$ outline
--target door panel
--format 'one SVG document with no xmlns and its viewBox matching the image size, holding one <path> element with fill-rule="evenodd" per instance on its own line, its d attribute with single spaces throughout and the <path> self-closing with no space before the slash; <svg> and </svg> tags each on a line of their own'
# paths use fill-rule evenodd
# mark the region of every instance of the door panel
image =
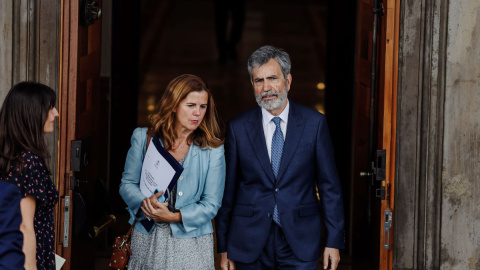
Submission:
<svg viewBox="0 0 480 270">
<path fill-rule="evenodd" d="M 378 18 L 377 37 L 377 47 L 373 48 L 374 0 L 360 0 L 358 6 L 357 43 L 356 60 L 356 77 L 354 129 L 354 151 L 352 194 L 352 258 L 365 269 L 391 269 L 392 228 L 388 228 L 388 211 L 393 211 L 393 195 L 395 149 L 396 90 L 397 76 L 398 20 L 399 0 L 383 0 L 384 9 L 383 16 Z M 372 162 L 379 163 L 374 156 L 377 149 L 386 150 L 386 181 L 375 181 L 375 169 L 371 167 Z M 372 62 L 373 52 L 376 52 L 376 81 L 372 84 Z M 370 97 L 372 85 L 375 89 L 372 115 Z M 385 188 L 385 199 L 377 198 L 382 193 L 382 187 Z M 373 121 L 373 132 L 369 131 L 370 121 Z M 366 177 L 360 176 L 361 171 L 370 175 Z"/>
<path fill-rule="evenodd" d="M 360 0 L 358 4 L 356 63 L 356 70 L 353 133 L 353 152 L 354 158 L 352 172 L 353 172 L 352 193 L 352 258 L 357 269 L 378 269 L 378 255 L 379 251 L 377 243 L 376 224 L 379 222 L 376 213 L 376 201 L 374 195 L 374 190 L 371 177 L 360 177 L 361 172 L 366 172 L 370 170 L 369 143 L 371 134 L 369 134 L 370 118 L 371 67 L 372 55 L 373 21 L 372 13 L 374 0 Z"/>
<path fill-rule="evenodd" d="M 61 240 L 57 246 L 57 252 L 67 259 L 64 269 L 94 269 L 96 251 L 104 242 L 105 237 L 101 232 L 96 238 L 93 232 L 94 225 L 98 227 L 107 220 L 110 210 L 106 200 L 107 196 L 104 180 L 107 180 L 108 162 L 108 115 L 103 108 L 109 108 L 106 90 L 100 88 L 101 38 L 101 19 L 88 26 L 80 26 L 80 15 L 83 10 L 83 5 L 92 0 L 64 1 L 62 3 L 62 57 L 61 61 L 62 79 L 60 93 L 60 126 L 59 175 L 64 175 L 64 181 L 60 183 L 60 190 L 63 204 L 59 205 L 60 210 L 56 213 L 62 215 L 57 226 L 57 235 L 61 235 Z M 68 207 L 63 203 L 67 200 L 71 200 Z M 96 1 L 100 7 L 102 1 Z M 68 216 L 64 215 L 68 209 Z"/>
</svg>

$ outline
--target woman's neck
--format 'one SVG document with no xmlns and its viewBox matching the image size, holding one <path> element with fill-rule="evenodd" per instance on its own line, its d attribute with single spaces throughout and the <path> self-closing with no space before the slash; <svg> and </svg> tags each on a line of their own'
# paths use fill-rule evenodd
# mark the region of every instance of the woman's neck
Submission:
<svg viewBox="0 0 480 270">
<path fill-rule="evenodd" d="M 176 133 L 177 137 L 176 142 L 188 141 L 187 140 L 188 138 L 193 131 L 187 129 L 181 128 L 177 128 Z"/>
<path fill-rule="evenodd" d="M 190 133 L 191 135 L 193 131 L 186 129 L 180 128 L 176 130 L 177 135 L 177 139 L 175 139 L 175 144 L 177 145 L 184 144 L 189 144 L 188 137 L 189 139 Z"/>
</svg>

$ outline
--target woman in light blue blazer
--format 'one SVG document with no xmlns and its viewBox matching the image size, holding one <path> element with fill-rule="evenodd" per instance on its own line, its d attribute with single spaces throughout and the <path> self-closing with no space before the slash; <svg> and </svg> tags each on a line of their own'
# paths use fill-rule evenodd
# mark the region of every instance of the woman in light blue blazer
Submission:
<svg viewBox="0 0 480 270">
<path fill-rule="evenodd" d="M 149 230 L 141 222 L 137 222 L 133 231 L 131 247 L 132 253 L 129 263 L 128 269 L 214 269 L 213 234 L 212 220 L 216 215 L 222 200 L 225 181 L 225 163 L 223 141 L 217 119 L 213 98 L 207 84 L 197 76 L 186 74 L 173 79 L 167 87 L 159 103 L 158 112 L 150 117 L 152 136 L 158 136 L 162 145 L 184 168 L 176 185 L 173 189 L 168 204 L 157 201 L 162 192 L 147 197 L 143 195 L 139 187 L 140 176 L 147 145 L 147 128 L 136 128 L 131 139 L 131 147 L 128 152 L 120 188 L 120 194 L 126 203 L 130 216 L 130 222 L 151 218 L 156 224 Z"/>
</svg>

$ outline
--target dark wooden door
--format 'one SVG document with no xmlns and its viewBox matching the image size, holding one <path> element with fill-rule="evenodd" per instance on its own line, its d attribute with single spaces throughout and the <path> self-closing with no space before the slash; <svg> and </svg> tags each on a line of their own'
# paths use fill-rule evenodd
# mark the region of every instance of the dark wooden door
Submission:
<svg viewBox="0 0 480 270">
<path fill-rule="evenodd" d="M 391 220 L 394 200 L 393 195 L 395 151 L 397 69 L 398 61 L 398 20 L 399 0 L 393 0 L 379 1 L 383 11 L 382 16 L 378 16 L 376 35 L 377 43 L 375 49 L 373 43 L 374 33 L 373 29 L 374 23 L 374 0 L 360 0 L 358 4 L 356 52 L 356 69 L 353 136 L 353 152 L 354 158 L 352 169 L 353 174 L 352 185 L 352 238 L 352 257 L 354 264 L 363 269 L 391 269 L 391 262 L 393 239 L 393 221 Z M 380 165 L 384 168 L 385 180 L 381 181 L 376 181 L 375 168 Z M 376 55 L 375 81 L 372 80 L 372 60 Z M 385 161 L 376 157 L 377 150 L 385 150 Z M 372 97 L 372 85 L 375 90 Z M 372 124 L 374 129 L 369 130 Z"/>
<path fill-rule="evenodd" d="M 57 252 L 68 260 L 62 269 L 94 269 L 95 257 L 98 247 L 104 246 L 105 238 L 98 229 L 110 220 L 105 181 L 107 177 L 108 165 L 108 118 L 109 107 L 107 93 L 100 85 L 101 43 L 101 19 L 92 20 L 90 25 L 82 21 L 85 5 L 93 5 L 92 8 L 101 7 L 101 1 L 81 0 L 74 1 L 62 1 L 61 69 L 60 110 L 60 124 L 59 173 L 61 181 L 59 188 L 61 199 L 57 212 Z"/>
<path fill-rule="evenodd" d="M 373 23 L 373 0 L 359 0 L 358 5 L 356 52 L 356 72 L 354 106 L 353 137 L 353 157 L 352 171 L 353 175 L 352 184 L 352 207 L 351 211 L 352 215 L 351 233 L 352 245 L 352 259 L 355 265 L 362 266 L 361 269 L 378 269 L 378 257 L 379 251 L 378 247 L 379 229 L 378 223 L 379 203 L 375 196 L 374 188 L 369 177 L 363 177 L 359 175 L 363 172 L 368 172 L 370 168 L 369 146 L 370 134 L 369 128 L 371 120 L 376 121 L 370 117 L 371 65 L 372 55 Z"/>
<path fill-rule="evenodd" d="M 379 49 L 379 93 L 378 140 L 377 145 L 378 149 L 384 149 L 386 153 L 385 168 L 385 180 L 380 184 L 385 190 L 385 199 L 380 201 L 380 211 L 379 215 L 380 236 L 378 245 L 380 249 L 379 267 L 381 270 L 392 269 L 393 247 L 393 237 L 395 221 L 393 220 L 394 202 L 395 172 L 396 127 L 397 107 L 398 64 L 399 32 L 399 26 L 400 0 L 383 0 L 383 14 L 380 32 Z"/>
</svg>

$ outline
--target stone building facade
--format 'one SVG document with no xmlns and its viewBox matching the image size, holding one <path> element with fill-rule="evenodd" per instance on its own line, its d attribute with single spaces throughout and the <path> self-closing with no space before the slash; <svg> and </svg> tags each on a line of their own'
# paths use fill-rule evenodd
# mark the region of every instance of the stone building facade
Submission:
<svg viewBox="0 0 480 270">
<path fill-rule="evenodd" d="M 401 0 L 398 81 L 397 142 L 396 164 L 393 260 L 393 269 L 480 269 L 480 180 L 480 66 L 480 1 L 476 0 Z M 0 91 L 1 102 L 9 88 L 16 82 L 24 80 L 35 80 L 46 84 L 58 91 L 59 71 L 61 8 L 60 0 L 9 0 L 0 2 Z M 48 137 L 52 153 L 56 151 L 56 133 Z"/>
</svg>

